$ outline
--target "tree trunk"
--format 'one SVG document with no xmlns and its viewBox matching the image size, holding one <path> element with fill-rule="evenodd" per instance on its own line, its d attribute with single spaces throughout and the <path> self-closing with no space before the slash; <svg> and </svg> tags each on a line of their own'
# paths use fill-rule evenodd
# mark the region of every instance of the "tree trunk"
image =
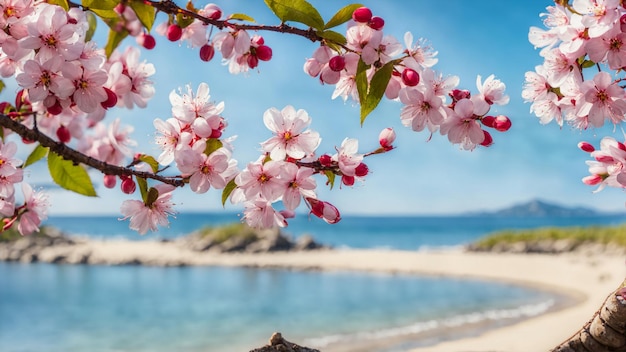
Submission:
<svg viewBox="0 0 626 352">
<path fill-rule="evenodd" d="M 619 289 L 609 295 L 601 307 L 585 325 L 580 330 L 567 340 L 552 350 L 554 352 L 626 352 L 626 279 L 622 284 Z"/>
</svg>

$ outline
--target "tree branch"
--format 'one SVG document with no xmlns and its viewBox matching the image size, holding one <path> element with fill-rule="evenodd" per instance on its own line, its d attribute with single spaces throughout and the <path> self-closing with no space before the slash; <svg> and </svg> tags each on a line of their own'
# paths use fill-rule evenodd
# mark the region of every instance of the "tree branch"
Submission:
<svg viewBox="0 0 626 352">
<path fill-rule="evenodd" d="M 104 174 L 120 176 L 125 176 L 132 175 L 146 179 L 152 179 L 178 187 L 184 186 L 184 182 L 178 177 L 167 177 L 152 173 L 137 170 L 130 168 L 113 165 L 96 159 L 86 155 L 61 143 L 56 141 L 37 130 L 31 129 L 3 114 L 0 114 L 0 126 L 6 128 L 15 132 L 25 140 L 39 142 L 41 146 L 46 147 L 64 158 L 64 159 L 89 166 L 98 170 Z"/>
</svg>

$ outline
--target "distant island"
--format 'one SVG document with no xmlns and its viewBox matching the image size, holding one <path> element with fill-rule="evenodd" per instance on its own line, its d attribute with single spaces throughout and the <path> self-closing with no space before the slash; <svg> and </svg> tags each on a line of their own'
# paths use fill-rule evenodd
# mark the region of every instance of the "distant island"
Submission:
<svg viewBox="0 0 626 352">
<path fill-rule="evenodd" d="M 552 203 L 537 199 L 535 199 L 528 202 L 511 206 L 503 209 L 489 212 L 475 212 L 469 213 L 466 215 L 477 216 L 515 217 L 586 217 L 616 215 L 626 215 L 626 213 L 616 213 L 602 212 L 592 208 L 579 206 L 573 207 L 569 207 Z"/>
</svg>

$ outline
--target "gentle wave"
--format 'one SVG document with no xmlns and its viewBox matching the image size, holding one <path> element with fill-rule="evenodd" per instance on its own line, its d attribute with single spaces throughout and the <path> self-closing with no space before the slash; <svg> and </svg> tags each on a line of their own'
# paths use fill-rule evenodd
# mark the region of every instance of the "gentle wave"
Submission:
<svg viewBox="0 0 626 352">
<path fill-rule="evenodd" d="M 406 326 L 357 333 L 329 335 L 316 338 L 310 338 L 305 340 L 305 345 L 321 348 L 336 343 L 347 343 L 357 341 L 385 339 L 417 334 L 441 328 L 454 328 L 466 325 L 481 323 L 489 321 L 502 321 L 510 319 L 530 318 L 542 314 L 546 312 L 555 305 L 555 300 L 551 299 L 546 301 L 534 304 L 525 305 L 510 309 L 496 309 L 465 314 L 443 319 L 437 319 L 420 322 Z"/>
</svg>

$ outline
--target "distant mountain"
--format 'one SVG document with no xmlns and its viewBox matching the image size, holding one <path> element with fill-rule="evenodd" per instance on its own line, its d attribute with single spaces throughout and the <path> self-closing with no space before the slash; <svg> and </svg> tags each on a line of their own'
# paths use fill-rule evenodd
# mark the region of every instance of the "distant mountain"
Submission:
<svg viewBox="0 0 626 352">
<path fill-rule="evenodd" d="M 594 209 L 585 207 L 567 207 L 560 205 L 550 203 L 540 200 L 531 200 L 529 202 L 512 206 L 507 208 L 491 212 L 483 212 L 477 215 L 485 215 L 507 217 L 584 217 L 606 215 L 611 215 L 611 214 L 600 212 Z"/>
</svg>

